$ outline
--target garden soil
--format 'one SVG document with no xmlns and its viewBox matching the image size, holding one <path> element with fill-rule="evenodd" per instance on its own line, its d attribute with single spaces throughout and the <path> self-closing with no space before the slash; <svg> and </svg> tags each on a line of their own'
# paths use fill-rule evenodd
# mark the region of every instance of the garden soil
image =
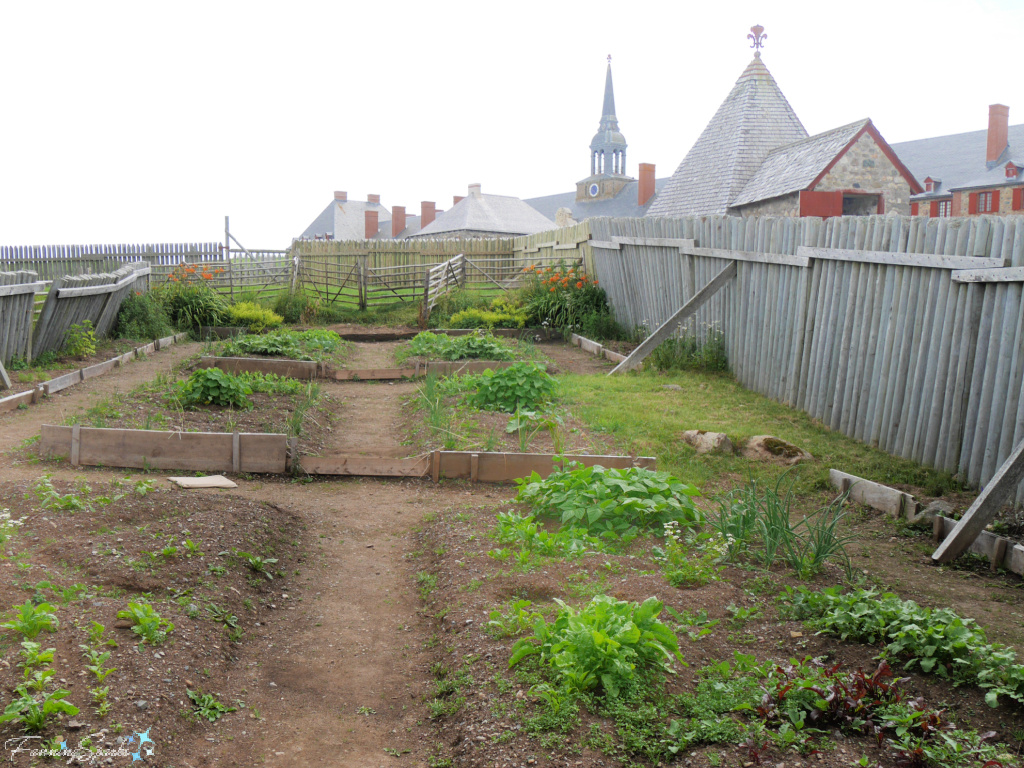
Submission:
<svg viewBox="0 0 1024 768">
<path fill-rule="evenodd" d="M 612 766 L 618 762 L 594 750 L 541 749 L 518 734 L 506 746 L 501 723 L 490 715 L 492 686 L 480 686 L 460 716 L 431 722 L 425 703 L 433 688 L 432 665 L 461 658 L 461 652 L 480 653 L 494 669 L 504 670 L 504 652 L 479 631 L 489 604 L 523 594 L 538 599 L 570 595 L 563 572 L 534 572 L 521 584 L 500 585 L 487 576 L 483 590 L 473 582 L 495 568 L 483 554 L 483 518 L 513 496 L 513 488 L 462 483 L 360 479 L 322 480 L 234 476 L 238 489 L 189 491 L 173 488 L 160 474 L 135 475 L 156 481 L 164 498 L 213 517 L 232 504 L 276 512 L 282 536 L 293 536 L 303 557 L 286 563 L 294 572 L 258 588 L 267 601 L 258 610 L 259 625 L 238 609 L 246 637 L 239 645 L 216 647 L 224 661 L 212 667 L 203 687 L 244 701 L 246 707 L 214 724 L 192 723 L 172 737 L 155 733 L 160 765 L 188 768 L 215 766 L 426 766 L 434 755 L 451 756 L 457 766 Z M 947 605 L 979 619 L 1000 641 L 1019 641 L 1024 600 L 1019 578 L 935 568 L 925 562 L 921 541 L 897 535 L 891 524 L 868 512 L 859 518 L 855 565 L 870 578 L 928 605 Z M 0 415 L 0 483 L 7 498 L 48 472 L 58 484 L 84 477 L 95 487 L 126 472 L 98 468 L 73 470 L 65 464 L 33 462 L 22 443 L 38 434 L 42 423 L 58 423 L 104 397 L 170 372 L 202 347 L 185 343 L 76 386 L 30 408 Z M 415 395 L 415 382 L 330 384 L 338 409 L 330 450 L 398 456 L 405 451 L 402 404 Z M 810 637 L 804 647 L 789 634 L 796 628 L 757 623 L 748 629 L 759 652 L 781 659 L 798 652 L 827 650 L 836 658 L 865 664 L 876 649 Z M 1003 739 L 1021 725 L 1019 715 L 1004 708 L 990 713 L 972 697 L 938 684 L 921 682 L 918 689 L 936 703 L 953 702 L 970 723 L 998 728 Z M 168 665 L 172 672 L 133 666 L 133 674 L 160 679 L 110 680 L 112 696 L 118 685 L 165 687 L 166 707 L 178 708 L 190 679 L 182 666 Z M 733 582 L 677 594 L 674 604 L 724 615 L 724 605 L 744 599 L 739 587 L 747 576 L 737 572 Z M 604 374 L 611 366 L 567 345 L 538 345 L 563 372 Z M 772 755 L 770 765 L 848 766 L 860 753 L 860 744 L 843 744 L 843 751 L 811 756 Z M 391 355 L 387 344 L 358 345 L 350 365 L 382 365 Z M 615 594 L 635 600 L 666 586 L 649 576 L 633 584 L 616 581 Z M 439 576 L 439 588 L 425 604 L 417 593 L 416 573 L 428 569 Z M 687 766 L 717 765 L 721 758 L 705 749 L 682 757 Z M 84 548 L 86 534 L 69 527 L 61 531 L 63 549 Z M 691 646 L 683 639 L 683 651 L 698 665 L 715 645 Z M 743 755 L 730 748 L 723 765 L 743 765 Z M 169 659 L 181 651 L 176 642 L 163 646 Z M 104 727 L 82 707 L 89 728 Z M 460 523 L 460 512 L 475 521 Z"/>
</svg>

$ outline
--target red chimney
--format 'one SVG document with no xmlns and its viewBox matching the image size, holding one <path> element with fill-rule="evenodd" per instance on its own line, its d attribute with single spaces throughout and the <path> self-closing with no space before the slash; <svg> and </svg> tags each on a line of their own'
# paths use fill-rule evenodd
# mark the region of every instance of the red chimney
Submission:
<svg viewBox="0 0 1024 768">
<path fill-rule="evenodd" d="M 435 202 L 423 201 L 421 204 L 421 217 L 420 228 L 422 229 L 434 221 L 436 213 L 435 208 Z"/>
<path fill-rule="evenodd" d="M 643 206 L 647 204 L 655 192 L 655 165 L 650 163 L 639 163 L 639 170 L 638 199 L 638 206 Z"/>
<path fill-rule="evenodd" d="M 989 120 L 987 136 L 987 145 L 986 162 L 990 164 L 996 163 L 1008 144 L 1008 119 L 1009 107 L 1001 104 L 994 104 L 989 106 Z"/>
<path fill-rule="evenodd" d="M 456 205 L 466 197 L 463 196 L 453 196 L 453 206 Z"/>
<path fill-rule="evenodd" d="M 347 191 L 334 191 L 334 200 L 341 202 L 347 202 Z"/>
<path fill-rule="evenodd" d="M 365 238 L 370 239 L 375 238 L 379 232 L 378 211 L 374 210 L 367 210 L 364 212 L 365 218 Z"/>
<path fill-rule="evenodd" d="M 406 211 L 404 206 L 392 206 L 392 238 L 397 237 L 406 227 Z"/>
<path fill-rule="evenodd" d="M 369 203 L 373 203 L 380 204 L 380 194 L 368 194 L 367 199 Z"/>
</svg>

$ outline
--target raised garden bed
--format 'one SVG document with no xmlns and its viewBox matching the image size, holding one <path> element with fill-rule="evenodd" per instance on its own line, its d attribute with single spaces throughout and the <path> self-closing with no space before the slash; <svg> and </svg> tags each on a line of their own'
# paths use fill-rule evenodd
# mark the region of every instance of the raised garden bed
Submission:
<svg viewBox="0 0 1024 768">
<path fill-rule="evenodd" d="M 107 351 L 77 362 L 91 363 L 85 366 L 73 369 L 69 372 L 47 380 L 41 380 L 40 373 L 48 375 L 63 369 L 47 369 L 24 374 L 17 381 L 13 381 L 15 394 L 7 394 L 5 390 L 0 390 L 0 394 L 6 394 L 0 400 L 0 413 L 5 412 L 37 402 L 40 397 L 53 394 L 88 379 L 108 373 L 112 370 L 141 356 L 158 351 L 186 338 L 188 334 L 179 334 L 150 342 L 138 347 L 131 347 L 123 353 L 111 358 L 106 358 Z M 94 362 L 96 357 L 103 358 L 100 362 Z M 123 344 L 118 343 L 115 348 L 123 348 Z"/>
</svg>

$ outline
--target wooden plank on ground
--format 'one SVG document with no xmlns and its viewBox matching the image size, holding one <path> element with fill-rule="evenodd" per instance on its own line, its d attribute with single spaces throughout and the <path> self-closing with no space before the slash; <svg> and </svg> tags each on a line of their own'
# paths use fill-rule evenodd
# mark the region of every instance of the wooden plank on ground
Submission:
<svg viewBox="0 0 1024 768">
<path fill-rule="evenodd" d="M 1009 540 L 987 531 L 984 531 L 970 544 L 966 551 L 988 558 L 993 568 L 1002 568 L 1018 574 L 1024 573 L 1024 548 Z M 944 540 L 952 534 L 956 527 L 957 521 L 938 514 L 933 521 L 934 528 L 940 539 Z M 1016 549 L 1021 549 L 1021 553 L 1015 553 Z"/>
<path fill-rule="evenodd" d="M 45 382 L 42 385 L 46 395 L 50 395 L 74 385 L 81 381 L 81 369 Z"/>
<path fill-rule="evenodd" d="M 832 485 L 841 490 L 850 489 L 849 498 L 856 502 L 890 514 L 894 516 L 904 516 L 907 510 L 912 508 L 916 503 L 913 496 L 893 488 L 883 485 L 834 469 L 829 469 L 829 478 Z"/>
<path fill-rule="evenodd" d="M 474 456 L 476 456 L 476 480 L 480 482 L 499 483 L 510 482 L 517 478 L 530 476 L 534 472 L 545 478 L 564 465 L 551 454 L 461 452 L 440 451 L 440 477 L 472 479 L 474 474 Z M 656 458 L 650 457 L 567 455 L 562 458 L 567 462 L 578 462 L 586 466 L 600 465 L 606 468 L 626 468 L 634 466 L 650 469 L 656 469 Z"/>
<path fill-rule="evenodd" d="M 154 342 L 149 344 L 139 347 L 135 349 L 136 356 L 140 356 L 154 353 L 156 351 Z"/>
<path fill-rule="evenodd" d="M 202 356 L 200 360 L 200 368 L 217 368 L 233 374 L 244 372 L 272 373 L 277 375 L 306 380 L 317 378 L 317 363 L 313 361 L 305 361 L 286 359 L 224 357 Z"/>
<path fill-rule="evenodd" d="M 998 511 L 1006 499 L 1017 487 L 1024 475 L 1024 441 L 1023 439 L 985 486 L 982 492 L 961 519 L 948 537 L 943 540 L 931 557 L 935 563 L 948 563 L 967 550 Z"/>
<path fill-rule="evenodd" d="M 300 458 L 300 468 L 302 472 L 312 475 L 397 477 L 425 477 L 430 474 L 431 464 L 431 454 L 420 457 L 406 458 L 368 457 L 356 456 L 326 457 L 304 456 Z"/>
<path fill-rule="evenodd" d="M 638 365 L 659 345 L 671 335 L 679 325 L 688 319 L 716 293 L 737 274 L 737 261 L 730 261 L 728 265 L 713 278 L 689 301 L 659 327 L 624 360 L 611 371 L 609 375 L 628 370 Z"/>
<path fill-rule="evenodd" d="M 0 399 L 0 414 L 14 410 L 23 405 L 32 404 L 34 389 L 8 396 Z"/>
<path fill-rule="evenodd" d="M 388 380 L 414 377 L 418 373 L 416 368 L 389 368 L 385 369 L 334 369 L 328 374 L 336 380 L 342 381 L 353 380 Z"/>
<path fill-rule="evenodd" d="M 154 342 L 156 350 L 160 350 L 170 346 L 175 343 L 175 336 L 170 336 L 158 339 Z"/>
<path fill-rule="evenodd" d="M 232 434 L 114 429 L 80 428 L 79 463 L 85 465 L 223 472 L 232 470 Z M 239 472 L 281 473 L 285 471 L 287 437 L 282 434 L 240 434 Z M 66 456 L 70 454 L 72 427 L 43 425 L 39 450 L 43 456 Z"/>
<path fill-rule="evenodd" d="M 82 380 L 84 380 L 102 375 L 116 367 L 120 358 L 113 358 L 113 359 L 81 369 Z"/>
</svg>

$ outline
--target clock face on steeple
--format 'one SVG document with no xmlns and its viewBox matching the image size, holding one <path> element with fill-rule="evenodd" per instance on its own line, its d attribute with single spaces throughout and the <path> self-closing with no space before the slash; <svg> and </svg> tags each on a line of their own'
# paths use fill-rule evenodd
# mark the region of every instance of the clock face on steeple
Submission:
<svg viewBox="0 0 1024 768">
<path fill-rule="evenodd" d="M 588 189 L 588 193 L 590 197 L 596 197 L 599 193 L 600 189 L 597 183 L 590 184 Z"/>
</svg>

